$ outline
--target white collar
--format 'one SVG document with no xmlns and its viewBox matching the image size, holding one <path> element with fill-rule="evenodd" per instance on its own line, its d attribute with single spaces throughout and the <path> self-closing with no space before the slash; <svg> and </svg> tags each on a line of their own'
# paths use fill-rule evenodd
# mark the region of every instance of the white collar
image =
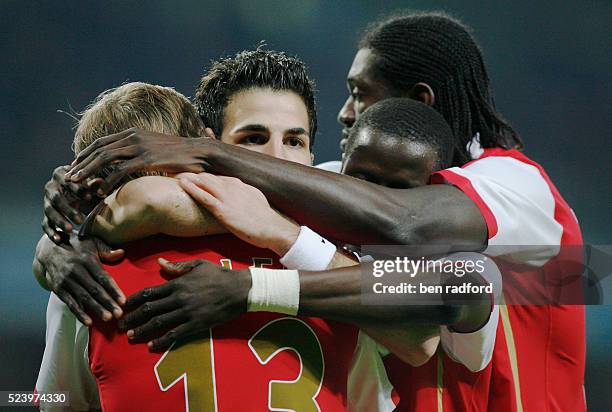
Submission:
<svg viewBox="0 0 612 412">
<path fill-rule="evenodd" d="M 467 143 L 466 148 L 472 160 L 478 159 L 483 154 L 484 150 L 480 142 L 480 137 L 479 133 L 476 133 L 471 140 Z"/>
</svg>

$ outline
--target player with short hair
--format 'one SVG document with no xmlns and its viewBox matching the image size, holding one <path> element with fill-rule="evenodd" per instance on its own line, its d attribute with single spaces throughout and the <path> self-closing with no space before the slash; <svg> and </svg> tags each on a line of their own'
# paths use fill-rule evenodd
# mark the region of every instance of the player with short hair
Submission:
<svg viewBox="0 0 612 412">
<path fill-rule="evenodd" d="M 343 410 L 346 403 L 346 382 L 356 336 L 355 327 L 321 319 L 284 317 L 276 314 L 256 313 L 243 316 L 187 343 L 180 342 L 164 353 L 150 353 L 146 345 L 129 345 L 140 340 L 118 332 L 115 324 L 98 322 L 89 330 L 72 315 L 66 306 L 53 294 L 49 303 L 47 346 L 37 385 L 37 391 L 70 390 L 72 406 L 85 409 L 97 408 L 122 411 L 134 403 L 145 409 L 246 410 L 260 410 L 266 407 L 274 408 Z M 180 260 L 197 257 L 220 264 L 226 269 L 254 266 L 280 267 L 277 256 L 271 251 L 250 246 L 230 235 L 183 239 L 163 237 L 158 234 L 198 236 L 220 233 L 209 215 L 178 188 L 178 180 L 169 177 L 148 176 L 154 168 L 150 166 L 126 179 L 125 184 L 94 211 L 84 225 L 91 233 L 122 242 L 150 235 L 156 236 L 125 245 L 127 258 L 116 266 L 106 268 L 125 291 L 132 292 L 157 284 L 179 274 L 180 268 L 167 263 L 158 274 L 157 256 Z M 225 107 L 222 137 L 241 139 L 240 133 L 261 138 L 247 143 L 264 150 L 280 150 L 307 164 L 311 163 L 309 118 L 305 103 L 290 85 L 284 84 L 274 90 L 274 75 L 283 70 L 304 69 L 299 61 L 278 53 L 259 50 L 240 54 L 235 58 L 268 69 L 269 88 L 260 85 L 236 90 Z M 125 85 L 101 95 L 84 113 L 76 132 L 74 148 L 77 152 L 113 129 L 124 129 L 132 123 L 153 131 L 177 134 L 181 131 L 197 136 L 204 130 L 196 112 L 186 99 L 171 89 L 138 83 Z M 190 111 L 183 118 L 174 115 L 183 104 L 185 100 Z M 180 106 L 170 98 L 156 98 L 171 93 L 178 95 Z M 237 299 L 218 301 L 221 306 L 231 307 Z M 128 215 L 137 215 L 141 222 L 129 219 Z M 235 278 L 225 277 L 225 282 L 237 282 Z M 280 119 L 268 114 L 283 113 Z M 98 403 L 96 382 L 101 395 Z"/>
<path fill-rule="evenodd" d="M 345 148 L 342 173 L 351 176 L 387 187 L 402 189 L 423 186 L 429 183 L 429 178 L 434 172 L 448 168 L 452 164 L 453 154 L 453 135 L 449 126 L 439 114 L 428 106 L 406 98 L 391 98 L 379 102 L 368 108 L 350 130 Z"/>
<path fill-rule="evenodd" d="M 430 175 L 436 171 L 449 166 L 452 160 L 452 150 L 449 145 L 453 138 L 449 127 L 437 112 L 425 105 L 409 99 L 388 99 L 370 107 L 352 128 L 344 162 L 344 172 L 355 177 L 391 187 L 415 187 L 427 184 Z M 271 207 L 243 183 L 228 181 L 228 177 L 198 174 L 181 174 L 181 186 L 234 233 L 242 237 L 243 226 L 248 226 L 250 232 L 249 241 L 265 247 L 266 238 L 258 239 L 256 229 L 262 221 L 253 215 Z M 393 373 L 410 367 L 395 357 L 391 357 L 387 348 L 378 344 L 364 333 L 359 336 L 359 345 L 349 377 L 349 410 L 394 410 L 397 400 L 391 397 L 392 384 L 387 377 L 383 357 Z M 418 338 L 437 343 L 438 335 L 442 334 L 442 348 L 466 371 L 479 371 L 487 366 L 493 349 L 498 308 L 486 303 L 471 322 L 452 325 L 472 333 L 457 334 L 451 332 L 449 327 L 416 322 L 408 328 L 416 342 Z M 382 341 L 399 354 L 407 352 L 401 346 L 406 339 L 389 325 L 384 328 L 362 325 L 364 331 Z M 482 275 L 486 281 L 495 283 L 495 290 L 499 291 L 499 272 L 491 261 Z M 397 392 L 406 397 L 412 386 L 392 375 Z M 314 243 L 309 245 L 311 256 L 324 255 L 325 247 L 320 248 Z M 137 315 L 129 314 L 125 320 L 128 324 L 145 315 L 141 310 Z M 393 156 L 381 156 L 391 145 L 394 149 Z M 418 366 L 424 362 L 415 362 L 414 358 L 405 357 L 408 363 Z"/>
<path fill-rule="evenodd" d="M 185 139 L 172 139 L 172 151 L 161 155 L 154 143 L 156 139 L 138 141 L 146 132 L 119 133 L 81 155 L 66 178 L 77 183 L 113 160 L 124 160 L 123 169 L 105 180 L 110 187 L 130 170 L 137 169 L 152 155 L 158 156 L 161 169 L 190 165 L 194 156 L 199 159 L 199 169 L 237 177 L 261 190 L 275 206 L 288 215 L 330 237 L 352 244 L 402 244 L 425 245 L 448 243 L 458 248 L 478 250 L 488 247 L 510 245 L 581 246 L 582 239 L 577 219 L 539 164 L 519 152 L 522 143 L 495 108 L 481 52 L 466 26 L 441 13 L 416 13 L 391 17 L 375 25 L 355 57 L 348 78 L 350 97 L 338 116 L 347 129 L 368 105 L 389 97 L 406 96 L 437 108 L 454 131 L 455 167 L 438 172 L 432 180 L 436 185 L 400 190 L 371 185 L 348 178 L 277 161 L 265 162 L 255 154 L 237 156 L 233 148 L 213 142 L 203 142 L 187 152 Z M 574 410 L 585 410 L 583 386 L 585 355 L 584 306 L 574 305 L 511 305 L 501 312 L 503 339 L 507 347 L 503 371 L 506 397 L 493 398 L 506 405 L 539 410 L 563 405 Z M 338 316 L 355 301 L 349 296 L 352 282 L 359 283 L 359 277 L 350 275 L 356 268 L 318 274 L 316 285 L 303 278 L 300 291 L 300 312 L 325 317 Z M 564 275 L 556 252 L 542 255 L 536 247 L 507 256 L 528 266 L 545 278 L 557 280 Z M 323 286 L 330 293 L 339 294 L 334 306 L 313 292 Z M 297 207 L 306 202 L 309 209 Z M 355 308 L 356 316 L 365 315 Z"/>
</svg>

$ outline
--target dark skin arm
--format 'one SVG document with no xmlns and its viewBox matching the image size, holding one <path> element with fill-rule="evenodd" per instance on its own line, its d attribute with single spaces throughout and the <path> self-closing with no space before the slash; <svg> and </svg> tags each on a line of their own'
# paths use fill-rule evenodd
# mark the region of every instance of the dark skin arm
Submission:
<svg viewBox="0 0 612 412">
<path fill-rule="evenodd" d="M 106 321 L 110 320 L 114 315 L 118 319 L 123 313 L 119 305 L 125 302 L 125 297 L 113 279 L 102 267 L 102 261 L 109 263 L 115 262 L 123 257 L 123 251 L 111 249 L 101 241 L 94 239 L 78 239 L 75 234 L 71 234 L 66 244 L 55 244 L 48 237 L 43 236 L 38 243 L 33 264 L 34 275 L 41 286 L 53 291 L 70 309 L 82 323 L 89 326 L 93 323 L 90 315 Z"/>
<path fill-rule="evenodd" d="M 102 267 L 102 262 L 109 263 L 122 259 L 124 251 L 114 250 L 99 239 L 78 239 L 75 233 L 75 224 L 82 224 L 86 215 L 101 199 L 95 194 L 101 179 L 91 179 L 77 184 L 63 179 L 69 166 L 60 166 L 55 169 L 51 178 L 44 186 L 44 217 L 42 223 L 43 230 L 46 235 L 38 242 L 33 263 L 34 274 L 41 285 L 51 290 L 66 304 L 82 323 L 89 325 L 91 321 L 90 315 L 107 321 L 112 312 L 116 318 L 120 316 L 122 312 L 119 306 L 124 303 L 125 297 L 110 275 Z"/>
<path fill-rule="evenodd" d="M 281 160 L 209 139 L 189 139 L 167 136 L 135 129 L 129 130 L 100 139 L 83 151 L 77 158 L 67 176 L 74 183 L 82 181 L 113 162 L 122 160 L 101 187 L 108 191 L 127 174 L 138 169 L 151 168 L 175 173 L 185 171 L 199 172 L 206 171 L 235 177 L 260 189 L 274 206 L 296 220 L 331 238 L 354 244 L 457 244 L 457 250 L 478 250 L 484 246 L 487 238 L 487 228 L 481 213 L 471 199 L 458 189 L 447 185 L 435 185 L 409 189 L 390 189 L 350 177 L 327 172 Z"/>
<path fill-rule="evenodd" d="M 160 260 L 163 271 L 178 277 L 160 286 L 148 288 L 129 297 L 126 307 L 130 312 L 119 321 L 119 327 L 128 331 L 128 337 L 131 343 L 148 342 L 152 351 L 165 350 L 176 340 L 196 337 L 211 327 L 226 322 L 245 312 L 247 307 L 247 298 L 251 285 L 251 276 L 248 270 L 226 270 L 209 262 L 201 260 L 173 263 Z M 455 328 L 469 331 L 479 328 L 486 320 L 490 311 L 490 298 L 486 295 L 474 295 L 472 303 L 450 301 L 443 295 L 405 295 L 405 305 L 374 306 L 361 304 L 363 296 L 361 288 L 362 266 L 354 266 L 345 268 L 315 272 L 299 271 L 300 281 L 300 294 L 299 315 L 326 318 L 354 324 L 362 328 L 375 327 L 383 323 L 390 326 L 411 326 L 416 323 L 440 325 L 451 325 Z M 428 273 L 405 279 L 409 283 L 444 284 L 455 275 L 433 276 Z"/>
</svg>

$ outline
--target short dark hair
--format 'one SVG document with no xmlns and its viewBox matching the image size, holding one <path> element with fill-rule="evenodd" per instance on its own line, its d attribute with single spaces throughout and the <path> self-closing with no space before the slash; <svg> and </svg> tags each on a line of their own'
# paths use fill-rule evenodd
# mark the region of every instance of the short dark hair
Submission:
<svg viewBox="0 0 612 412">
<path fill-rule="evenodd" d="M 455 164 L 463 164 L 471 159 L 466 147 L 474 135 L 478 132 L 482 147 L 523 148 L 522 139 L 496 109 L 483 56 L 468 28 L 457 20 L 441 12 L 396 14 L 375 23 L 366 30 L 359 44 L 359 48 L 370 48 L 377 57 L 374 64 L 374 72 L 377 78 L 390 89 L 395 96 L 403 95 L 419 82 L 425 82 L 431 86 L 435 94 L 434 108 L 442 114 L 455 134 Z"/>
<path fill-rule="evenodd" d="M 314 93 L 315 88 L 314 83 L 308 76 L 305 64 L 296 57 L 289 56 L 282 52 L 260 49 L 239 52 L 235 56 L 213 61 L 211 67 L 201 79 L 196 91 L 195 105 L 202 120 L 206 127 L 210 127 L 218 137 L 222 133 L 224 118 L 224 111 L 232 95 L 238 92 L 254 88 L 268 88 L 278 91 L 293 91 L 301 97 L 307 109 L 309 120 L 311 149 L 314 143 L 317 126 L 316 111 Z"/>
<path fill-rule="evenodd" d="M 370 128 L 388 136 L 400 138 L 428 145 L 437 153 L 436 170 L 446 169 L 452 165 L 453 157 L 453 145 L 454 139 L 452 131 L 442 116 L 430 106 L 409 98 L 391 98 L 377 102 L 365 110 L 350 130 L 349 139 L 347 143 L 347 153 L 349 153 L 355 138 L 360 131 L 365 128 Z"/>
</svg>

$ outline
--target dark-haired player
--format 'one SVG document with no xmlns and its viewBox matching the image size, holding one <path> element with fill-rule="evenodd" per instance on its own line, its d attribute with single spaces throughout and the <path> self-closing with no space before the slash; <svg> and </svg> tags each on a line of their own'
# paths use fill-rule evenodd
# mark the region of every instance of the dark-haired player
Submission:
<svg viewBox="0 0 612 412">
<path fill-rule="evenodd" d="M 449 243 L 475 249 L 499 245 L 545 245 L 563 247 L 582 244 L 581 233 L 575 216 L 541 167 L 518 151 L 522 146 L 519 137 L 496 110 L 482 54 L 466 27 L 452 18 L 436 13 L 418 13 L 392 17 L 373 25 L 364 36 L 348 77 L 350 95 L 338 118 L 348 129 L 361 112 L 377 101 L 390 97 L 405 96 L 424 102 L 442 114 L 454 132 L 454 167 L 437 173 L 433 179 L 438 185 L 409 189 L 391 189 L 320 171 L 276 161 L 269 162 L 254 154 L 237 155 L 235 149 L 215 142 L 202 142 L 194 146 L 177 137 L 161 150 L 155 139 L 141 139 L 147 132 L 133 131 L 110 136 L 81 155 L 67 177 L 77 183 L 111 162 L 123 159 L 122 169 L 105 180 L 110 187 L 126 173 L 139 168 L 153 156 L 161 169 L 205 170 L 237 177 L 261 190 L 275 206 L 288 215 L 332 238 L 352 244 L 424 244 Z M 584 307 L 553 305 L 512 306 L 502 313 L 503 339 L 507 344 L 507 369 L 500 370 L 511 389 L 499 393 L 492 387 L 492 400 L 503 399 L 512 407 L 538 410 L 559 408 L 585 410 L 583 380 L 585 358 Z M 318 274 L 316 285 L 304 279 L 300 293 L 302 313 L 332 316 L 355 300 L 341 298 L 359 278 L 348 270 Z M 532 248 L 509 257 L 532 268 L 549 280 L 562 277 L 562 269 L 555 254 L 541 255 Z M 329 293 L 337 294 L 336 306 L 313 293 L 322 287 Z M 50 218 L 58 222 L 55 207 L 49 207 Z M 72 209 L 59 205 L 68 216 Z M 206 271 L 195 269 L 191 272 L 206 275 Z"/>
<path fill-rule="evenodd" d="M 130 345 L 147 339 L 147 335 L 120 334 L 115 323 L 97 322 L 87 329 L 56 296 L 52 295 L 49 303 L 47 345 L 37 385 L 39 391 L 69 390 L 74 409 L 130 410 L 135 405 L 146 410 L 261 410 L 269 408 L 301 410 L 345 410 L 347 379 L 357 331 L 354 327 L 320 319 L 283 317 L 276 314 L 256 313 L 245 315 L 186 342 L 178 343 L 164 353 L 151 353 L 146 345 Z M 147 176 L 135 180 L 129 179 L 90 216 L 96 220 L 85 222 L 89 232 L 125 246 L 126 258 L 120 264 L 105 267 L 127 294 L 161 283 L 181 271 L 170 265 L 158 270 L 157 257 L 181 260 L 196 258 L 218 264 L 227 269 L 253 266 L 253 276 L 267 267 L 279 267 L 278 256 L 290 262 L 288 251 L 301 229 L 275 212 L 266 214 L 266 220 L 275 227 L 274 219 L 284 219 L 295 232 L 275 233 L 275 239 L 290 238 L 284 251 L 282 244 L 268 245 L 276 253 L 251 246 L 230 235 L 199 237 L 220 232 L 211 229 L 210 218 L 179 188 L 177 179 L 160 176 Z M 221 103 L 222 114 L 218 123 L 223 140 L 304 164 L 311 164 L 311 120 L 307 104 L 314 110 L 312 86 L 300 61 L 275 52 L 259 50 L 242 53 L 215 63 L 201 84 L 212 83 L 225 75 L 219 71 L 224 68 L 234 81 L 223 82 L 228 91 Z M 188 100 L 171 89 L 139 83 L 130 83 L 102 94 L 83 114 L 75 135 L 74 149 L 78 153 L 110 130 L 122 130 L 132 124 L 152 131 L 197 136 L 204 129 L 200 118 Z M 123 242 L 157 234 L 191 236 L 187 239 L 157 236 L 127 244 Z M 236 299 L 223 299 L 216 302 L 232 312 Z M 66 252 L 56 247 L 47 252 L 66 259 Z M 184 318 L 189 315 L 178 310 L 169 316 Z M 224 282 L 240 282 L 227 273 Z M 215 301 L 214 288 L 211 284 L 209 296 Z M 336 251 L 327 247 L 328 256 Z M 144 174 L 140 171 L 130 178 Z"/>
<path fill-rule="evenodd" d="M 448 166 L 453 158 L 449 144 L 452 140 L 452 133 L 442 117 L 428 106 L 409 99 L 388 99 L 369 108 L 352 129 L 345 159 L 345 172 L 355 177 L 392 187 L 415 187 L 427 184 L 430 174 Z M 232 231 L 249 242 L 265 247 L 270 245 L 264 228 L 274 222 L 263 217 L 274 213 L 259 191 L 240 182 L 203 173 L 202 175 L 181 174 L 181 186 Z M 385 354 L 385 360 L 391 371 L 400 370 L 406 375 L 408 366 L 389 354 L 387 348 L 378 344 L 366 334 L 359 336 L 359 349 L 355 356 L 349 380 L 349 406 L 356 410 L 389 410 L 395 407 L 381 354 Z M 475 379 L 468 371 L 481 371 L 491 359 L 498 313 L 497 306 L 484 305 L 471 325 L 467 326 L 471 333 L 453 333 L 449 327 L 414 323 L 410 328 L 416 338 L 426 330 L 431 339 L 440 335 L 444 353 L 456 360 L 459 373 Z M 401 342 L 390 325 L 380 331 L 366 325 L 365 332 L 385 342 L 395 351 Z M 392 375 L 393 383 L 403 399 L 424 396 L 418 386 L 410 384 L 406 379 Z M 190 226 L 187 217 L 176 218 L 185 207 L 180 206 L 175 212 L 163 207 L 158 213 L 159 219 L 182 220 L 183 232 L 188 228 L 202 227 L 203 223 L 194 220 Z M 313 242 L 291 247 L 296 253 L 319 259 L 326 254 L 326 247 Z M 499 283 L 497 270 L 490 261 L 483 275 L 487 282 Z M 133 219 L 140 222 L 140 231 L 154 231 L 156 227 L 136 214 Z M 380 156 L 390 146 L 394 147 L 394 156 Z M 465 382 L 464 377 L 453 373 L 447 374 Z M 467 395 L 450 392 L 463 398 Z"/>
<path fill-rule="evenodd" d="M 402 189 L 419 187 L 428 184 L 430 177 L 434 172 L 448 168 L 452 164 L 453 152 L 452 146 L 453 140 L 452 132 L 443 117 L 426 105 L 406 98 L 392 98 L 377 103 L 370 107 L 349 132 L 350 138 L 345 141 L 344 156 L 342 173 L 351 176 L 390 188 Z"/>
<path fill-rule="evenodd" d="M 444 410 L 461 410 L 468 405 L 475 410 L 487 410 L 492 369 L 489 363 L 493 355 L 499 315 L 499 305 L 482 307 L 489 316 L 486 322 L 470 331 L 459 333 L 451 327 L 445 326 L 440 327 L 440 349 L 425 365 L 410 368 L 384 347 L 363 334 L 359 336 L 359 355 L 364 356 L 364 347 L 374 348 L 381 356 L 381 361 L 375 358 L 362 370 L 353 370 L 351 377 L 351 397 L 357 392 L 354 388 L 365 388 L 369 384 L 377 388 L 379 399 L 387 397 L 385 405 L 395 405 L 397 410 L 428 411 L 436 408 L 439 401 L 447 405 Z M 390 98 L 373 104 L 363 113 L 350 130 L 344 144 L 344 158 L 342 164 L 342 173 L 390 188 L 414 188 L 429 184 L 430 178 L 435 172 L 451 167 L 453 159 L 453 134 L 442 116 L 425 104 L 406 98 Z M 496 293 L 501 292 L 501 277 L 493 262 L 488 262 L 487 270 L 481 273 L 485 281 L 494 284 Z M 459 254 L 464 257 L 473 260 L 478 258 L 478 254 Z M 394 396 L 385 391 L 385 385 L 394 387 Z M 373 370 L 383 378 L 377 380 L 370 376 Z M 437 369 L 442 362 L 445 368 Z"/>
</svg>

